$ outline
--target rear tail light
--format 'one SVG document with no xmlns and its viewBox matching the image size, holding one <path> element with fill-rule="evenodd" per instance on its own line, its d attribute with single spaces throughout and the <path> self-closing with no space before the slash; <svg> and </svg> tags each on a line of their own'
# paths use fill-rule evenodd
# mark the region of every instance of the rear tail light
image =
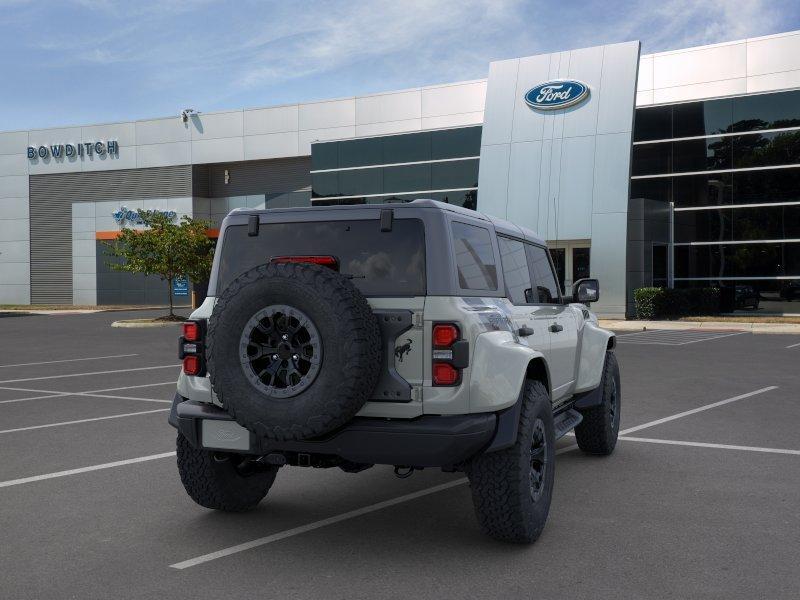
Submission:
<svg viewBox="0 0 800 600">
<path fill-rule="evenodd" d="M 434 347 L 450 347 L 460 337 L 460 332 L 457 326 L 453 324 L 437 324 L 433 326 L 433 341 Z"/>
<path fill-rule="evenodd" d="M 195 376 L 200 376 L 205 375 L 204 343 L 205 329 L 205 320 L 188 321 L 183 324 L 183 334 L 179 339 L 179 358 L 183 363 L 183 370 L 186 375 Z"/>
<path fill-rule="evenodd" d="M 310 263 L 328 267 L 334 270 L 339 270 L 339 264 L 336 257 L 329 255 L 304 255 L 300 256 L 279 256 L 271 258 L 270 262 L 275 263 Z"/>
<path fill-rule="evenodd" d="M 200 374 L 201 370 L 201 360 L 199 356 L 195 355 L 184 356 L 183 363 L 183 369 L 184 373 L 191 376 L 195 376 Z"/>
<path fill-rule="evenodd" d="M 460 339 L 461 335 L 459 327 L 452 323 L 435 323 L 432 328 L 432 381 L 434 386 L 455 386 L 460 385 L 462 377 L 462 370 L 468 366 L 469 345 L 467 341 Z"/>
<path fill-rule="evenodd" d="M 183 324 L 183 336 L 187 342 L 194 342 L 199 341 L 201 336 L 199 323 L 192 321 L 190 321 Z"/>
<path fill-rule="evenodd" d="M 434 362 L 432 372 L 434 385 L 443 386 L 451 386 L 460 380 L 460 371 L 458 370 L 450 364 L 445 362 Z"/>
</svg>

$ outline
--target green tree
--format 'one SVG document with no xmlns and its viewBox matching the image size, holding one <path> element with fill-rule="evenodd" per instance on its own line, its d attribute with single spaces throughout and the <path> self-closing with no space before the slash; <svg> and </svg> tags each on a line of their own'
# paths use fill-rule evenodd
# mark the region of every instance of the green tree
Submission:
<svg viewBox="0 0 800 600">
<path fill-rule="evenodd" d="M 169 295 L 169 318 L 175 319 L 172 293 L 174 281 L 179 278 L 187 278 L 196 282 L 208 280 L 213 260 L 214 242 L 206 235 L 210 222 L 183 216 L 177 224 L 174 219 L 160 211 L 138 211 L 144 229 L 123 228 L 117 239 L 106 244 L 109 255 L 123 259 L 118 263 L 109 263 L 110 267 L 115 270 L 158 276 L 162 281 L 167 282 Z"/>
</svg>

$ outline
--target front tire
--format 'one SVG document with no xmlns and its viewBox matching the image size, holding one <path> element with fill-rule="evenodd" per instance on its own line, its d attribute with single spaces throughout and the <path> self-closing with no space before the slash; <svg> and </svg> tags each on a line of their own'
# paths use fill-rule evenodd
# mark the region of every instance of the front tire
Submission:
<svg viewBox="0 0 800 600">
<path fill-rule="evenodd" d="M 539 381 L 525 381 L 516 443 L 510 448 L 477 456 L 466 467 L 471 488 L 476 515 L 481 528 L 487 535 L 499 540 L 518 543 L 532 543 L 539 537 L 545 525 L 549 511 L 554 479 L 555 439 L 551 402 L 546 387 Z"/>
<path fill-rule="evenodd" d="M 181 480 L 189 496 L 198 504 L 204 507 L 229 512 L 242 512 L 254 508 L 264 498 L 274 482 L 279 467 L 273 466 L 258 467 L 258 471 L 243 473 L 239 468 L 243 458 L 241 455 L 220 453 L 194 448 L 180 432 L 177 437 L 177 462 Z"/>
<path fill-rule="evenodd" d="M 607 350 L 601 383 L 603 390 L 602 404 L 582 411 L 583 420 L 575 429 L 575 434 L 578 446 L 583 451 L 589 454 L 600 455 L 608 455 L 613 452 L 618 438 L 620 424 L 621 390 L 619 367 L 614 353 Z"/>
</svg>

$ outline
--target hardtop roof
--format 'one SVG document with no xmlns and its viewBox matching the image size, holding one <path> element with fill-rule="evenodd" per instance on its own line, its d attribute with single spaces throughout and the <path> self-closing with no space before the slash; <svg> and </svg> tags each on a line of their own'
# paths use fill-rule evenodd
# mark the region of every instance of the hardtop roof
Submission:
<svg viewBox="0 0 800 600">
<path fill-rule="evenodd" d="M 396 210 L 425 208 L 445 211 L 462 215 L 471 218 L 490 222 L 498 233 L 524 239 L 545 246 L 544 240 L 531 230 L 517 225 L 506 220 L 466 208 L 430 199 L 417 199 L 410 202 L 375 204 L 332 205 L 261 209 L 249 208 L 237 208 L 232 211 L 231 215 L 290 213 L 295 212 L 300 213 L 330 211 L 359 211 L 369 210 L 378 211 L 389 208 Z"/>
</svg>

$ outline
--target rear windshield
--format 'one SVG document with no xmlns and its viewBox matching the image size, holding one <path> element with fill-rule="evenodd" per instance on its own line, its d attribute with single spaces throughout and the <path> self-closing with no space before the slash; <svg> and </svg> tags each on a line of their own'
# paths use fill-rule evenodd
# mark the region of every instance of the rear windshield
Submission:
<svg viewBox="0 0 800 600">
<path fill-rule="evenodd" d="M 267 263 L 272 257 L 291 255 L 332 255 L 337 258 L 341 273 L 352 276 L 352 282 L 366 296 L 424 296 L 426 288 L 424 224 L 418 219 L 394 219 L 391 232 L 381 232 L 379 220 L 330 221 L 299 223 L 279 223 L 261 224 L 258 236 L 247 236 L 247 225 L 230 226 L 225 229 L 216 286 L 218 296 L 239 275 L 257 266 Z"/>
</svg>

